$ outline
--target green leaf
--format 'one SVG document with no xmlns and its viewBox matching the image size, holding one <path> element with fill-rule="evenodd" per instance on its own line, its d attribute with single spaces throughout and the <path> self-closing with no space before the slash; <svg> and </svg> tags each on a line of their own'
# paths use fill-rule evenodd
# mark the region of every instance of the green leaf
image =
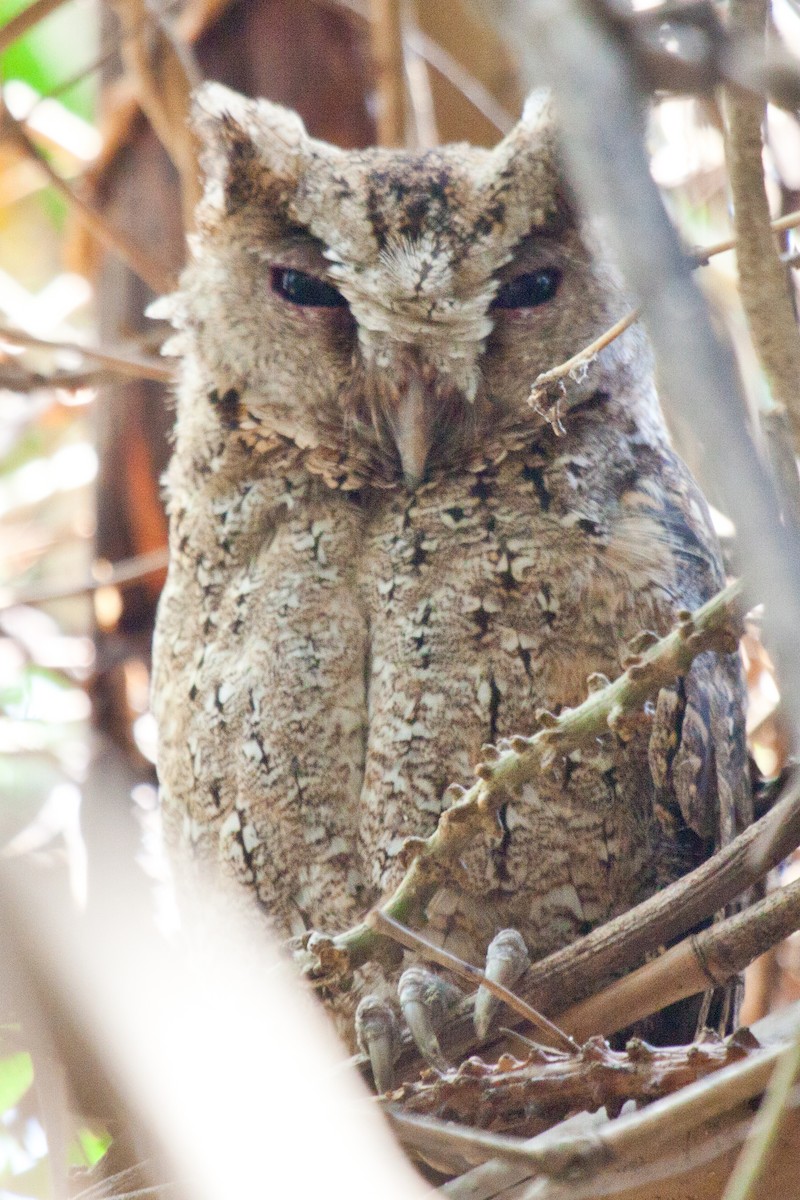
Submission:
<svg viewBox="0 0 800 1200">
<path fill-rule="evenodd" d="M 91 64 L 98 54 L 97 20 L 86 3 L 72 1 L 64 4 L 35 25 L 22 37 L 16 40 L 0 58 L 0 67 L 4 79 L 21 79 L 41 93 L 47 93 L 67 79 Z M 89 78 L 58 97 L 64 105 L 86 119 L 92 118 L 97 80 Z M 26 0 L 0 0 L 0 25 L 4 25 L 15 15 L 29 6 Z"/>
<path fill-rule="evenodd" d="M 15 1107 L 31 1086 L 33 1081 L 33 1067 L 30 1055 L 26 1052 L 20 1052 L 0 1059 L 0 1113 Z"/>
<path fill-rule="evenodd" d="M 111 1143 L 111 1138 L 107 1131 L 101 1129 L 84 1126 L 77 1131 L 76 1139 L 70 1147 L 68 1161 L 71 1166 L 94 1166 L 106 1153 Z"/>
</svg>

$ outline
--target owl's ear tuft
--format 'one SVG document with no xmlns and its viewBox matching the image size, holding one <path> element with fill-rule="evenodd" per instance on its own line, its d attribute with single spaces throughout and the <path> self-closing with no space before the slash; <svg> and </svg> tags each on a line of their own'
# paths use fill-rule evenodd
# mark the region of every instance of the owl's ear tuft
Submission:
<svg viewBox="0 0 800 1200">
<path fill-rule="evenodd" d="M 537 90 L 528 97 L 520 120 L 495 148 L 489 159 L 489 187 L 508 194 L 509 188 L 518 194 L 517 212 L 526 214 L 527 231 L 533 227 L 550 225 L 557 216 L 561 221 L 566 214 L 564 181 L 561 167 L 556 125 L 550 94 L 547 90 Z"/>
<path fill-rule="evenodd" d="M 555 121 L 551 93 L 546 89 L 537 89 L 529 94 L 524 104 L 522 115 L 519 124 L 527 133 L 537 136 L 541 141 L 553 141 L 555 133 Z"/>
<path fill-rule="evenodd" d="M 192 123 L 203 144 L 201 162 L 206 184 L 205 204 L 230 212 L 252 198 L 275 201 L 284 200 L 294 191 L 310 142 L 301 118 L 291 110 L 262 99 L 254 100 L 212 81 L 201 86 L 194 95 Z"/>
</svg>

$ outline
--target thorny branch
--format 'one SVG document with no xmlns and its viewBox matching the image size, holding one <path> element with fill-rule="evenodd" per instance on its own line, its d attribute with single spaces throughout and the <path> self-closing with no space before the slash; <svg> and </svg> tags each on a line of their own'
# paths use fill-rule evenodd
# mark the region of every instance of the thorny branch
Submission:
<svg viewBox="0 0 800 1200">
<path fill-rule="evenodd" d="M 411 1147 L 444 1152 L 485 1165 L 464 1179 L 465 1189 L 455 1184 L 446 1187 L 447 1194 L 493 1196 L 533 1174 L 553 1178 L 581 1178 L 589 1182 L 597 1171 L 637 1163 L 637 1181 L 642 1182 L 642 1162 L 651 1162 L 661 1153 L 673 1149 L 677 1141 L 702 1129 L 705 1142 L 711 1122 L 736 1115 L 743 1105 L 762 1092 L 785 1049 L 785 1043 L 755 1052 L 745 1060 L 732 1064 L 640 1110 L 586 1132 L 567 1133 L 555 1128 L 528 1140 L 506 1135 L 454 1126 L 432 1118 L 413 1117 L 387 1105 L 387 1114 L 401 1140 Z M 737 1122 L 738 1141 L 743 1134 Z"/>
<path fill-rule="evenodd" d="M 732 627 L 741 585 L 733 583 L 692 614 L 686 613 L 672 632 L 629 660 L 626 670 L 618 679 L 590 694 L 581 705 L 558 714 L 539 713 L 540 730 L 532 737 L 516 737 L 495 747 L 485 747 L 484 759 L 475 769 L 479 781 L 468 790 L 448 789 L 455 802 L 441 814 L 436 830 L 426 839 L 407 839 L 407 854 L 413 859 L 403 879 L 391 897 L 379 908 L 401 924 L 414 924 L 438 888 L 450 863 L 482 830 L 496 836 L 497 810 L 505 801 L 507 792 L 515 793 L 562 756 L 600 736 L 623 732 L 626 718 L 690 668 L 695 656 L 709 648 L 731 653 L 738 643 Z M 332 939 L 312 933 L 306 945 L 311 956 L 316 955 L 323 975 L 346 971 L 392 950 L 366 921 Z"/>
<path fill-rule="evenodd" d="M 568 176 L 584 209 L 603 224 L 611 251 L 641 307 L 655 352 L 658 373 L 675 412 L 696 429 L 700 441 L 717 452 L 708 459 L 709 474 L 737 531 L 748 585 L 753 595 L 769 580 L 770 602 L 765 611 L 765 636 L 774 659 L 780 664 L 783 696 L 793 741 L 800 733 L 800 552 L 793 530 L 783 526 L 773 485 L 748 433 L 741 389 L 731 349 L 719 341 L 712 327 L 705 301 L 692 279 L 688 262 L 653 181 L 643 140 L 643 98 L 636 73 L 621 46 L 587 5 L 574 0 L 484 0 L 482 7 L 491 12 L 522 51 L 524 73 L 529 86 L 548 84 L 552 89 L 563 134 L 562 149 Z"/>
<path fill-rule="evenodd" d="M 669 1004 L 727 981 L 756 957 L 800 926 L 800 886 L 794 883 L 772 893 L 756 905 L 683 940 L 657 958 L 597 991 L 603 981 L 641 961 L 646 953 L 676 937 L 720 909 L 758 879 L 748 850 L 757 843 L 765 823 L 764 817 L 700 867 L 627 912 L 566 947 L 533 964 L 515 987 L 520 997 L 557 1016 L 558 1028 L 579 1039 L 598 1033 L 609 1034 L 647 1016 Z M 443 1045 L 453 1056 L 474 1045 L 473 996 L 463 1002 L 439 1037 Z M 796 816 L 796 798 L 791 790 L 776 806 L 776 815 L 789 814 L 780 845 L 775 847 L 776 862 L 800 842 L 800 819 Z M 411 1056 L 404 1055 L 400 1067 L 404 1077 L 414 1072 L 419 1063 L 412 1049 Z"/>
<path fill-rule="evenodd" d="M 614 1051 L 602 1037 L 592 1037 L 574 1054 L 532 1046 L 525 1060 L 519 1060 L 505 1052 L 495 1064 L 472 1058 L 447 1073 L 425 1072 L 421 1080 L 407 1083 L 391 1094 L 391 1105 L 405 1114 L 428 1115 L 498 1132 L 507 1131 L 528 1135 L 565 1118 L 570 1112 L 591 1111 L 605 1107 L 610 1117 L 618 1115 L 625 1101 L 651 1102 L 745 1058 L 761 1047 L 749 1031 L 741 1030 L 724 1041 L 709 1033 L 704 1040 L 688 1046 L 656 1048 L 638 1039 L 630 1039 L 624 1051 Z"/>
</svg>

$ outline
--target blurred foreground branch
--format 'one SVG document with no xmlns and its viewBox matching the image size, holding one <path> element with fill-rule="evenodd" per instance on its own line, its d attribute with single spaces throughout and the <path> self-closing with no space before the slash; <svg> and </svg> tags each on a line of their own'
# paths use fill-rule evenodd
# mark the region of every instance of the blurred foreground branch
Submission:
<svg viewBox="0 0 800 1200">
<path fill-rule="evenodd" d="M 53 168 L 29 136 L 22 122 L 16 120 L 5 106 L 0 103 L 0 135 L 17 147 L 26 157 L 36 163 L 51 185 L 95 239 L 119 258 L 158 295 L 171 290 L 175 281 L 165 271 L 141 249 L 133 244 L 121 230 L 112 227 L 99 212 L 84 200 Z"/>
<path fill-rule="evenodd" d="M 195 207 L 201 195 L 200 177 L 198 165 L 199 142 L 190 125 L 189 118 L 192 89 L 202 82 L 187 43 L 173 36 L 165 20 L 143 0 L 113 0 L 122 27 L 121 50 L 126 72 L 133 85 L 138 101 L 180 175 L 184 227 L 191 230 Z"/>
</svg>

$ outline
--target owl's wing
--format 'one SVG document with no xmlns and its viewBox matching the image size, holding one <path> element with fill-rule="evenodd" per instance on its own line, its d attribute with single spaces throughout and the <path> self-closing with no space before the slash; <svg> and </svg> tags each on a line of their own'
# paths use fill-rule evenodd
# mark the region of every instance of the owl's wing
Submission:
<svg viewBox="0 0 800 1200">
<path fill-rule="evenodd" d="M 649 748 L 649 763 L 656 790 L 657 812 L 665 828 L 677 833 L 680 825 L 693 832 L 702 844 L 698 859 L 728 843 L 753 820 L 753 807 L 744 729 L 744 691 L 739 656 L 706 652 L 696 659 L 688 675 L 672 687 L 660 690 Z"/>
</svg>

